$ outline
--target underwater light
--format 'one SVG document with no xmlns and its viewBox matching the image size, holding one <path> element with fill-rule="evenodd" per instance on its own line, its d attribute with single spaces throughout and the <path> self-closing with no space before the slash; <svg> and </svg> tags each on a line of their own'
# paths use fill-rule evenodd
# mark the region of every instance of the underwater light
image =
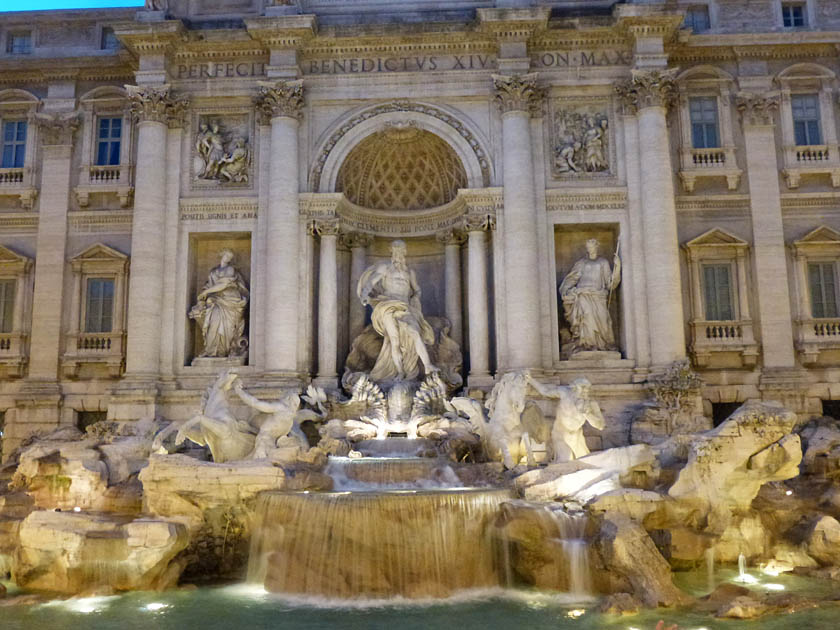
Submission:
<svg viewBox="0 0 840 630">
<path fill-rule="evenodd" d="M 756 584 L 760 581 L 757 578 L 749 574 L 740 575 L 732 580 L 734 582 L 738 582 L 746 584 Z"/>
<path fill-rule="evenodd" d="M 71 611 L 84 614 L 89 614 L 98 612 L 104 608 L 110 600 L 115 599 L 115 596 L 98 596 L 66 600 L 57 604 Z"/>
<path fill-rule="evenodd" d="M 169 607 L 169 605 L 164 603 L 156 602 L 146 604 L 145 609 L 152 612 L 155 612 Z"/>
<path fill-rule="evenodd" d="M 790 496 L 794 493 L 793 492 L 792 490 L 788 490 L 784 493 L 788 496 Z"/>
<path fill-rule="evenodd" d="M 77 506 L 73 508 L 73 512 L 77 513 L 81 512 L 81 508 L 78 506 Z"/>
<path fill-rule="evenodd" d="M 775 583 L 769 583 L 761 585 L 768 590 L 781 591 L 785 590 L 785 586 L 781 584 Z"/>
<path fill-rule="evenodd" d="M 570 618 L 578 618 L 584 615 L 586 611 L 585 609 L 574 609 L 567 612 L 566 616 Z"/>
</svg>

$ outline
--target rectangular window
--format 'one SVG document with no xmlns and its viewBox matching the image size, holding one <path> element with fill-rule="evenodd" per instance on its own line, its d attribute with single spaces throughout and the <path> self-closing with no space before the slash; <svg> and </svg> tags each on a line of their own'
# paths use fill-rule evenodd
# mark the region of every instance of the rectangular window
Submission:
<svg viewBox="0 0 840 630">
<path fill-rule="evenodd" d="M 705 317 L 707 321 L 729 321 L 734 319 L 732 304 L 731 266 L 727 264 L 712 264 L 703 266 L 703 275 L 705 299 Z"/>
<path fill-rule="evenodd" d="M 791 103 L 794 126 L 795 141 L 797 146 L 822 145 L 820 126 L 819 100 L 817 94 L 797 94 L 791 96 Z"/>
<path fill-rule="evenodd" d="M 116 36 L 113 28 L 109 27 L 103 27 L 101 33 L 101 49 L 106 50 L 116 50 L 120 48 L 120 43 Z"/>
<path fill-rule="evenodd" d="M 100 118 L 98 124 L 96 165 L 103 166 L 115 166 L 120 164 L 120 151 L 122 124 L 122 118 Z"/>
<path fill-rule="evenodd" d="M 783 25 L 788 28 L 803 27 L 806 25 L 805 9 L 804 5 L 795 3 L 782 3 L 782 11 Z"/>
<path fill-rule="evenodd" d="M 9 333 L 13 332 L 14 303 L 15 297 L 16 280 L 12 279 L 4 279 L 0 281 L 0 333 Z"/>
<path fill-rule="evenodd" d="M 10 32 L 7 37 L 7 52 L 11 54 L 30 54 L 32 51 L 32 38 L 31 31 Z"/>
<path fill-rule="evenodd" d="M 24 165 L 26 143 L 27 125 L 27 121 L 4 121 L 2 128 L 2 160 L 0 160 L 0 167 L 5 168 L 22 168 Z"/>
<path fill-rule="evenodd" d="M 112 331 L 112 322 L 114 287 L 114 280 L 109 278 L 88 278 L 87 283 L 85 323 L 85 332 L 96 333 L 106 333 Z"/>
<path fill-rule="evenodd" d="M 836 318 L 838 314 L 836 295 L 835 263 L 831 262 L 824 263 L 808 263 L 809 283 L 811 296 L 812 318 Z"/>
<path fill-rule="evenodd" d="M 684 27 L 691 28 L 694 33 L 701 33 L 709 30 L 711 26 L 710 21 L 709 8 L 704 5 L 687 7 L 684 23 Z"/>
<path fill-rule="evenodd" d="M 689 99 L 690 116 L 692 131 L 692 141 L 693 147 L 698 149 L 707 148 L 716 148 L 720 147 L 718 128 L 718 120 L 717 99 L 713 97 L 695 97 Z"/>
</svg>

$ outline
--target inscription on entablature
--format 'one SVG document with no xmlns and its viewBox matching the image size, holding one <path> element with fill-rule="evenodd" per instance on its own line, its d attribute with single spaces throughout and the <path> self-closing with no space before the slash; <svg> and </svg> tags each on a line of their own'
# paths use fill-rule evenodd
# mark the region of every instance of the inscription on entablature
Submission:
<svg viewBox="0 0 840 630">
<path fill-rule="evenodd" d="M 178 64 L 177 79 L 236 78 L 260 76 L 265 76 L 265 63 L 259 62 L 199 62 L 201 63 Z"/>
<path fill-rule="evenodd" d="M 563 68 L 597 66 L 616 66 L 632 64 L 632 52 L 624 50 L 595 50 L 591 51 L 579 50 L 567 50 L 565 51 L 549 51 L 538 53 L 532 56 L 532 66 L 539 68 Z"/>
<path fill-rule="evenodd" d="M 184 222 L 193 221 L 229 221 L 252 220 L 257 218 L 257 212 L 255 208 L 205 208 L 187 207 L 181 209 L 180 217 L 180 221 Z"/>
<path fill-rule="evenodd" d="M 467 54 L 460 55 L 387 56 L 313 59 L 303 63 L 304 74 L 315 75 L 360 74 L 439 71 L 496 69 L 496 58 L 489 54 Z"/>
</svg>

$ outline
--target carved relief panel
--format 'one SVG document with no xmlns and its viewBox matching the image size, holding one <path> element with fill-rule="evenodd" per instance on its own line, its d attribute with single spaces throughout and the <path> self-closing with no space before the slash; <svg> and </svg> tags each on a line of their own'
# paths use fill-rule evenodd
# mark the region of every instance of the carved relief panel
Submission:
<svg viewBox="0 0 840 630">
<path fill-rule="evenodd" d="M 254 153 L 252 145 L 253 129 L 252 115 L 245 113 L 199 113 L 194 117 L 191 135 L 191 180 L 193 189 L 214 188 L 251 188 L 253 184 L 254 162 Z"/>
<path fill-rule="evenodd" d="M 588 180 L 612 176 L 615 168 L 615 149 L 610 128 L 612 117 L 610 101 L 605 98 L 582 99 L 578 98 L 556 98 L 551 101 L 550 128 L 549 136 L 550 148 L 551 172 L 554 179 Z"/>
</svg>

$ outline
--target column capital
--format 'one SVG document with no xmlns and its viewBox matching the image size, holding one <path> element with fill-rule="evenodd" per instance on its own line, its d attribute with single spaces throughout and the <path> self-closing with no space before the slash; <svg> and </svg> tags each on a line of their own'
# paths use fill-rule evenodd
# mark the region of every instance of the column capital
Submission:
<svg viewBox="0 0 840 630">
<path fill-rule="evenodd" d="M 51 114 L 41 112 L 31 114 L 30 119 L 30 123 L 38 127 L 42 144 L 46 146 L 63 146 L 72 145 L 74 135 L 80 124 L 79 111 Z"/>
<path fill-rule="evenodd" d="M 287 117 L 299 120 L 303 117 L 304 93 L 303 81 L 298 79 L 286 81 L 282 80 L 274 82 L 259 82 L 259 93 L 256 99 L 256 108 L 262 119 L 265 124 L 275 117 Z"/>
<path fill-rule="evenodd" d="M 492 75 L 495 93 L 493 98 L 503 114 L 514 111 L 522 111 L 533 115 L 540 111 L 544 91 L 537 87 L 537 73 L 511 76 Z"/>
<path fill-rule="evenodd" d="M 466 238 L 463 232 L 456 228 L 449 228 L 436 232 L 436 240 L 446 246 L 453 245 L 457 245 L 459 246 L 465 242 Z"/>
<path fill-rule="evenodd" d="M 340 222 L 338 218 L 323 218 L 314 220 L 308 225 L 308 230 L 311 235 L 320 237 L 329 236 L 338 236 L 340 232 Z"/>
<path fill-rule="evenodd" d="M 468 232 L 481 232 L 494 230 L 496 226 L 496 219 L 494 215 L 490 213 L 468 213 L 462 217 L 462 229 Z"/>
<path fill-rule="evenodd" d="M 774 125 L 774 116 L 779 107 L 779 94 L 775 92 L 760 94 L 752 92 L 741 92 L 736 95 L 736 107 L 741 116 L 743 126 L 749 126 Z"/>
<path fill-rule="evenodd" d="M 678 69 L 673 68 L 665 70 L 653 70 L 649 71 L 633 69 L 631 79 L 615 85 L 615 91 L 628 113 L 635 113 L 642 109 L 649 107 L 663 107 L 667 110 L 674 102 L 677 96 L 677 90 L 674 78 Z"/>
<path fill-rule="evenodd" d="M 366 248 L 370 246 L 374 239 L 373 235 L 368 233 L 353 231 L 355 232 L 346 232 L 341 235 L 342 245 L 350 249 L 362 248 Z"/>
<path fill-rule="evenodd" d="M 184 97 L 172 97 L 170 84 L 162 84 L 158 85 L 143 85 L 139 86 L 129 85 L 125 86 L 129 99 L 129 106 L 132 116 L 139 122 L 150 121 L 170 124 L 170 120 L 183 118 L 188 106 L 188 99 Z"/>
</svg>

